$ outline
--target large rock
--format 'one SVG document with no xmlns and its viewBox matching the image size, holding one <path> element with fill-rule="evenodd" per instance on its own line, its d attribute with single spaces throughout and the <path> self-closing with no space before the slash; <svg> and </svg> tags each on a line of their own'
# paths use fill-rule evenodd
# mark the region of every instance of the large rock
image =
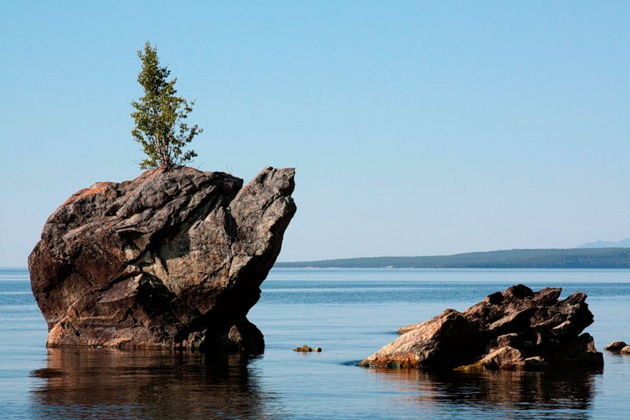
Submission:
<svg viewBox="0 0 630 420">
<path fill-rule="evenodd" d="M 593 316 L 585 301 L 587 296 L 583 293 L 575 293 L 563 300 L 559 300 L 561 288 L 546 288 L 535 293 L 525 285 L 517 285 L 491 295 L 462 313 L 449 308 L 429 321 L 404 327 L 399 330 L 401 336 L 361 362 L 362 366 L 389 367 L 407 367 L 429 369 L 491 370 L 498 369 L 521 370 L 538 370 L 558 366 L 592 367 L 600 369 L 603 365 L 603 355 L 595 349 L 593 338 L 582 331 L 593 322 Z"/>
<path fill-rule="evenodd" d="M 159 169 L 147 171 L 135 180 L 120 183 L 100 182 L 74 194 L 47 219 L 41 239 L 29 257 L 29 266 L 33 293 L 48 324 L 48 346 L 98 346 L 136 348 L 185 348 L 203 350 L 235 350 L 258 354 L 264 350 L 263 334 L 245 318 L 249 310 L 260 297 L 260 285 L 266 277 L 280 251 L 283 235 L 296 209 L 291 194 L 294 188 L 294 170 L 267 167 L 242 189 L 242 180 L 225 173 L 200 171 L 190 168 L 181 168 L 168 172 Z"/>
</svg>

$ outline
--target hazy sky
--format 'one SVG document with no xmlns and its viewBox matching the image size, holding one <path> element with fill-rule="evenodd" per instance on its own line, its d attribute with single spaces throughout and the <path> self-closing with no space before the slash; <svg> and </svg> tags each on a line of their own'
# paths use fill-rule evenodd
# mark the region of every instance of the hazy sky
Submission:
<svg viewBox="0 0 630 420">
<path fill-rule="evenodd" d="M 630 236 L 630 2 L 626 1 L 391 1 L 315 1 L 187 2 L 32 2 L 0 1 L 0 266 L 24 266 L 47 216 L 72 193 L 97 181 L 120 181 L 138 176 L 142 150 L 131 138 L 130 102 L 142 94 L 135 78 L 140 68 L 136 53 L 147 39 L 157 44 L 161 61 L 171 69 L 181 95 L 198 101 L 190 120 L 206 129 L 193 145 L 200 157 L 191 165 L 201 169 L 228 171 L 249 181 L 263 166 L 297 167 L 295 199 L 299 210 L 287 232 L 280 261 L 360 256 L 437 254 L 508 248 L 571 247 L 592 240 L 616 240 Z"/>
</svg>

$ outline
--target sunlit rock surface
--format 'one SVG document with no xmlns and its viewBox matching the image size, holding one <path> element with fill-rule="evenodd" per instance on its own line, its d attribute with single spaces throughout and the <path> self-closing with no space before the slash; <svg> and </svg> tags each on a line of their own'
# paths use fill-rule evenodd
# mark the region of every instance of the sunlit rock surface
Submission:
<svg viewBox="0 0 630 420">
<path fill-rule="evenodd" d="M 362 366 L 387 367 L 405 367 L 430 369 L 489 370 L 505 369 L 510 370 L 539 370 L 565 366 L 599 368 L 603 366 L 603 355 L 595 349 L 593 338 L 582 331 L 593 322 L 593 316 L 585 301 L 587 296 L 579 291 L 560 301 L 561 288 L 548 288 L 535 292 L 523 285 L 517 285 L 487 297 L 482 301 L 461 313 L 449 308 L 429 321 L 404 327 L 399 330 L 401 336 L 361 362 Z"/>
<path fill-rule="evenodd" d="M 291 194 L 294 188 L 294 169 L 265 168 L 244 188 L 241 179 L 219 172 L 206 172 L 184 167 L 167 173 L 159 169 L 147 171 L 135 180 L 120 183 L 100 182 L 74 194 L 47 219 L 41 239 L 29 257 L 29 266 L 33 293 L 48 324 L 48 346 L 98 346 L 128 348 L 185 348 L 204 351 L 224 350 L 260 353 L 264 348 L 263 334 L 245 318 L 248 311 L 259 300 L 260 288 L 280 251 L 284 232 L 296 210 Z"/>
</svg>

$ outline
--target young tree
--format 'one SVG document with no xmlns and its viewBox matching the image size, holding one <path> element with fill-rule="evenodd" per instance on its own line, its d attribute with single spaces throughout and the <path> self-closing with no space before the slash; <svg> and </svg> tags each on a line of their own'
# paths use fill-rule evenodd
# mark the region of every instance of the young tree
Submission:
<svg viewBox="0 0 630 420">
<path fill-rule="evenodd" d="M 177 79 L 167 80 L 171 71 L 165 66 L 160 66 L 156 48 L 147 41 L 143 51 L 137 51 L 142 63 L 142 68 L 137 79 L 144 90 L 144 96 L 137 101 L 133 101 L 132 106 L 137 110 L 130 114 L 136 123 L 131 132 L 136 141 L 141 144 L 147 157 L 139 164 L 142 169 L 162 167 L 167 171 L 179 166 L 198 155 L 192 150 L 183 151 L 183 148 L 192 141 L 195 136 L 204 130 L 195 125 L 189 126 L 185 121 L 192 110 L 195 101 L 188 102 L 184 98 L 176 96 L 177 91 L 174 86 Z"/>
</svg>

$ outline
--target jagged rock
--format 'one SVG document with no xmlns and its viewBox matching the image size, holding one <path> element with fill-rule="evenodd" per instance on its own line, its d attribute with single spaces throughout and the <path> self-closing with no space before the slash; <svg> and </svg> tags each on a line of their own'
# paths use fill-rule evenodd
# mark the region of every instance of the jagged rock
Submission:
<svg viewBox="0 0 630 420">
<path fill-rule="evenodd" d="M 447 309 L 431 320 L 422 323 L 362 362 L 363 365 L 367 365 L 383 367 L 416 367 L 420 364 L 428 368 L 441 366 L 445 364 L 450 364 L 452 360 L 457 360 L 456 366 L 472 362 L 462 349 L 471 348 L 476 348 L 480 351 L 483 344 L 477 327 L 472 324 L 460 313 L 452 309 Z"/>
<path fill-rule="evenodd" d="M 401 328 L 402 335 L 395 340 L 361 362 L 361 366 L 472 370 L 487 369 L 535 370 L 564 365 L 599 368 L 603 367 L 603 355 L 595 349 L 592 336 L 581 332 L 593 322 L 593 316 L 586 303 L 586 294 L 578 292 L 560 301 L 561 288 L 546 288 L 535 293 L 525 285 L 517 285 L 491 295 L 462 313 L 449 308 L 429 321 Z"/>
<path fill-rule="evenodd" d="M 221 172 L 204 172 L 189 168 L 181 168 L 168 172 L 159 169 L 147 171 L 135 180 L 120 183 L 100 182 L 74 194 L 47 219 L 40 240 L 28 259 L 33 293 L 48 324 L 47 346 L 98 346 L 136 348 L 185 348 L 206 351 L 222 349 L 259 353 L 264 349 L 263 335 L 245 316 L 259 298 L 260 288 L 280 251 L 283 235 L 296 209 L 291 194 L 294 188 L 294 170 L 267 167 L 242 189 L 242 179 Z"/>
<path fill-rule="evenodd" d="M 623 348 L 627 346 L 627 344 L 623 341 L 615 341 L 604 347 L 604 351 L 605 350 L 615 353 L 620 352 Z"/>
</svg>

